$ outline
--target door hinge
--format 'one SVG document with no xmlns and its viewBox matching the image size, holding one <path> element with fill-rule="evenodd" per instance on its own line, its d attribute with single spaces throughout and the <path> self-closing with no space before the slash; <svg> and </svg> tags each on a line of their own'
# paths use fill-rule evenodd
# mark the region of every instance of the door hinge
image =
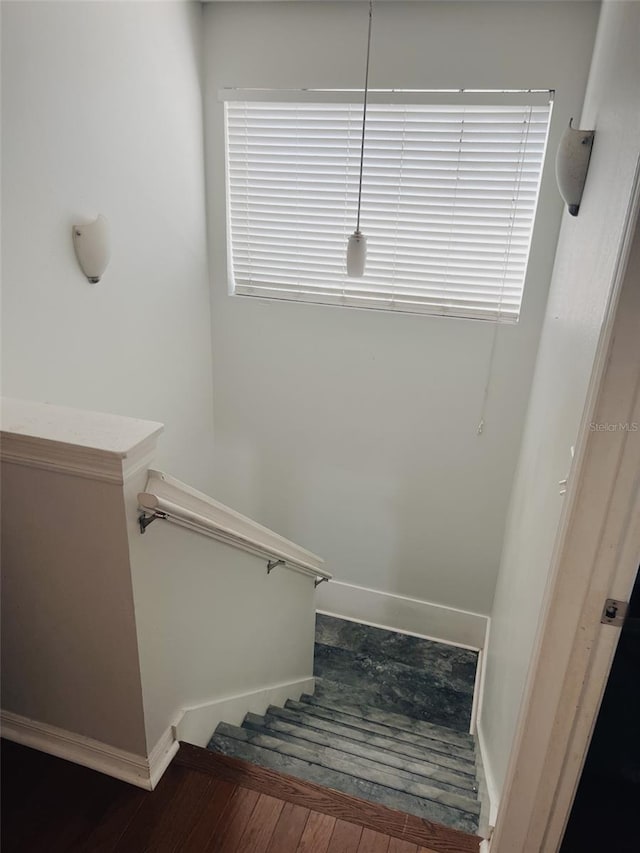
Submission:
<svg viewBox="0 0 640 853">
<path fill-rule="evenodd" d="M 607 624 L 621 627 L 625 620 L 628 608 L 628 602 L 612 599 L 606 599 L 601 618 L 601 624 Z"/>
</svg>

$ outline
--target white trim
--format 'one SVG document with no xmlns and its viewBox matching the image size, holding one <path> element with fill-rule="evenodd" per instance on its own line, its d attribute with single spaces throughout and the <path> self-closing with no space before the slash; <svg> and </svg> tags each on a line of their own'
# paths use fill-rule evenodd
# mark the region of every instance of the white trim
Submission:
<svg viewBox="0 0 640 853">
<path fill-rule="evenodd" d="M 576 712 L 572 730 L 546 831 L 547 847 L 550 839 L 561 839 L 564 833 L 584 764 L 608 678 L 622 629 L 604 625 L 597 631 L 597 638 L 592 648 L 588 672 L 583 687 L 580 705 Z M 608 596 L 625 601 L 630 597 L 640 558 L 640 525 L 631 521 L 620 547 L 617 569 Z M 640 489 L 637 490 L 635 505 L 630 509 L 630 519 L 640 519 Z M 629 567 L 633 576 L 629 579 Z M 640 406 L 638 412 L 640 418 Z"/>
<path fill-rule="evenodd" d="M 473 650 L 481 650 L 484 646 L 489 616 L 469 612 L 414 598 L 367 588 L 334 580 L 331 584 L 323 584 L 318 590 L 317 611 L 341 618 Z"/>
<path fill-rule="evenodd" d="M 482 720 L 478 719 L 476 727 L 476 736 L 478 748 L 477 756 L 477 760 L 479 767 L 479 775 L 481 783 L 483 783 L 483 790 L 479 797 L 483 806 L 485 802 L 488 807 L 488 812 L 489 834 L 492 830 L 496 823 L 500 799 L 499 790 L 495 781 L 495 776 L 491 766 L 490 760 L 482 725 Z"/>
<path fill-rule="evenodd" d="M 119 484 L 150 462 L 153 456 L 158 438 L 164 426 L 160 423 L 28 401 L 2 398 L 2 423 L 0 458 L 5 462 L 96 480 Z"/>
<path fill-rule="evenodd" d="M 138 504 L 144 510 L 152 514 L 157 513 L 169 521 L 232 546 L 263 557 L 270 557 L 283 562 L 285 567 L 316 578 L 330 580 L 333 576 L 322 568 L 324 562 L 321 558 L 250 519 L 166 474 L 156 471 L 149 471 L 146 491 L 138 494 Z"/>
<path fill-rule="evenodd" d="M 6 739 L 89 768 L 104 774 L 147 790 L 153 790 L 179 747 L 170 727 L 162 736 L 148 757 L 132 753 L 76 733 L 30 719 L 12 712 L 1 710 L 0 714 L 1 734 Z"/>
<path fill-rule="evenodd" d="M 479 650 L 479 655 L 476 673 L 476 682 L 474 688 L 474 693 L 471 720 L 471 734 L 476 734 L 482 711 L 484 696 L 488 658 L 487 652 L 489 645 L 491 626 L 491 618 L 487 618 L 487 622 L 483 648 Z"/>
<path fill-rule="evenodd" d="M 148 758 L 148 766 L 149 780 L 151 791 L 155 788 L 175 755 L 179 749 L 179 743 L 175 736 L 174 728 L 170 725 L 161 736 L 151 751 Z"/>
<path fill-rule="evenodd" d="M 154 457 L 157 437 L 153 436 L 133 450 L 124 458 L 114 453 L 54 442 L 49 440 L 32 438 L 2 432 L 0 457 L 3 462 L 55 472 L 93 480 L 122 484 L 137 471 L 149 464 Z"/>
<path fill-rule="evenodd" d="M 466 89 L 433 90 L 425 89 L 382 89 L 368 88 L 368 102 L 379 104 L 395 104 L 450 105 L 454 104 L 498 106 L 517 105 L 530 105 L 545 106 L 554 101 L 555 90 L 541 89 L 537 90 L 527 89 L 516 90 Z M 218 102 L 311 103 L 361 103 L 364 89 L 281 89 L 239 88 L 229 87 L 218 90 Z"/>
<path fill-rule="evenodd" d="M 473 692 L 471 713 L 470 718 L 469 733 L 473 735 L 476 731 L 478 716 L 478 711 L 480 703 L 480 691 L 483 680 L 486 654 L 483 648 L 478 653 L 474 683 L 474 688 Z"/>
<path fill-rule="evenodd" d="M 248 712 L 263 715 L 270 705 L 282 705 L 289 699 L 297 700 L 304 693 L 313 693 L 315 688 L 315 680 L 312 676 L 298 680 L 272 685 L 248 692 L 205 702 L 182 710 L 173 726 L 176 739 L 199 746 L 206 747 L 217 725 L 222 722 L 240 725 Z"/>
</svg>

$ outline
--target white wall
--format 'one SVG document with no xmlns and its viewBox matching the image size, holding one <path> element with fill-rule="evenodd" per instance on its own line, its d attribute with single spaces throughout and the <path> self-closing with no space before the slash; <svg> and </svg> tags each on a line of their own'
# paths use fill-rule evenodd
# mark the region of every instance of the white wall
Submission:
<svg viewBox="0 0 640 853">
<path fill-rule="evenodd" d="M 168 726 L 176 721 L 182 709 L 268 688 L 312 677 L 315 615 L 313 578 L 280 568 L 267 575 L 266 560 L 169 523 L 155 522 L 142 537 L 136 525 L 137 493 L 144 490 L 146 475 L 141 474 L 126 486 L 132 576 L 148 749 L 152 748 Z M 206 743 L 219 720 L 215 708 L 208 712 L 211 722 L 207 733 L 205 709 L 202 744 Z M 253 700 L 248 699 L 239 713 L 239 723 Z M 266 696 L 262 714 L 268 704 Z"/>
<path fill-rule="evenodd" d="M 214 396 L 216 412 L 215 496 L 322 555 L 338 580 L 487 614 L 491 605 L 511 484 L 519 445 L 561 211 L 550 162 L 546 170 L 520 325 L 500 329 L 484 435 L 476 435 L 493 331 L 486 323 L 234 298 L 227 295 L 222 106 L 216 98 L 220 87 L 362 87 L 367 15 L 366 3 L 216 3 L 205 6 L 207 163 L 213 305 Z M 375 7 L 370 85 L 381 87 L 556 88 L 551 149 L 571 117 L 580 111 L 597 17 L 597 4 L 589 3 L 377 3 Z"/>
<path fill-rule="evenodd" d="M 485 693 L 480 723 L 488 761 L 498 791 L 502 788 L 535 639 L 562 505 L 558 484 L 570 470 L 570 446 L 576 442 L 604 317 L 610 295 L 630 192 L 640 152 L 640 4 L 629 2 L 608 2 L 603 7 L 580 127 L 597 129 L 586 188 L 578 218 L 565 217 L 562 227 L 510 512 L 492 619 Z"/>
<path fill-rule="evenodd" d="M 201 48 L 201 6 L 179 2 L 36 3 L 2 2 L 2 22 L 3 394 L 158 420 L 165 423 L 158 463 L 205 489 L 210 483 L 207 460 L 212 440 L 211 355 L 204 198 L 200 72 Z M 113 260 L 100 285 L 89 285 L 76 264 L 71 237 L 72 223 L 95 217 L 100 212 L 111 221 Z"/>
</svg>

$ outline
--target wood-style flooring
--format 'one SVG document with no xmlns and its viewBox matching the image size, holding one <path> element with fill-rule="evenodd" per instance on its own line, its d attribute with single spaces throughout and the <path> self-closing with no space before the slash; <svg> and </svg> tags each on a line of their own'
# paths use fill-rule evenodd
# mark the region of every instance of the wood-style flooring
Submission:
<svg viewBox="0 0 640 853">
<path fill-rule="evenodd" d="M 184 744 L 153 793 L 144 791 L 90 770 L 6 741 L 2 741 L 2 853 L 231 853 L 478 853 L 478 838 L 233 759 Z"/>
</svg>

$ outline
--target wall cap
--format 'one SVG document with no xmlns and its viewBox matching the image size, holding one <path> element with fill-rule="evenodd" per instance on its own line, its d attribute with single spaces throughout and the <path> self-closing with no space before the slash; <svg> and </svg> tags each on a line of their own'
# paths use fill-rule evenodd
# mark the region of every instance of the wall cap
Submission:
<svg viewBox="0 0 640 853">
<path fill-rule="evenodd" d="M 163 429 L 162 423 L 103 413 L 98 413 L 33 401 L 2 398 L 0 421 L 0 459 L 5 462 L 44 469 L 92 479 L 121 484 L 136 471 L 145 466 L 152 458 L 158 438 Z"/>
</svg>

